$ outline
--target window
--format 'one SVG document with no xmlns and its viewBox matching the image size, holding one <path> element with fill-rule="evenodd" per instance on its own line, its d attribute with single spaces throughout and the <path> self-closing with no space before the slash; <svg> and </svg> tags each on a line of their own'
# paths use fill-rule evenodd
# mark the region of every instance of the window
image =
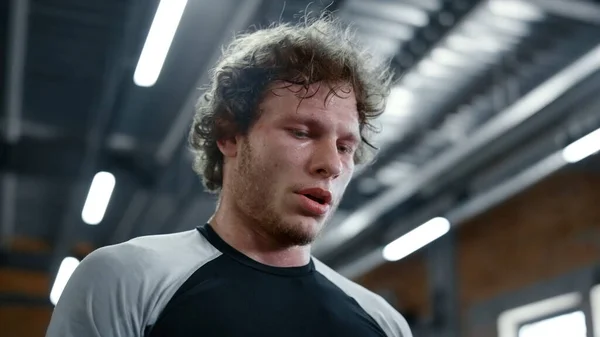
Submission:
<svg viewBox="0 0 600 337">
<path fill-rule="evenodd" d="M 496 318 L 497 337 L 600 337 L 600 265 L 580 270 L 556 278 L 494 299 L 487 303 L 478 305 L 473 313 L 473 320 L 479 324 L 484 324 L 489 326 L 490 320 Z"/>
<path fill-rule="evenodd" d="M 594 327 L 594 337 L 600 337 L 600 285 L 595 285 L 592 289 L 590 293 L 591 308 L 592 312 L 591 319 L 593 323 Z"/>
<path fill-rule="evenodd" d="M 540 320 L 536 322 L 528 323 L 521 326 L 518 331 L 518 337 L 561 337 L 565 336 L 574 337 L 587 337 L 586 332 L 587 334 L 585 315 L 582 310 L 564 314 Z"/>
<path fill-rule="evenodd" d="M 581 293 L 575 292 L 562 295 L 509 310 L 504 312 L 499 316 L 498 323 L 498 337 L 561 337 L 565 336 L 574 337 L 586 337 L 586 331 L 585 316 L 581 310 L 582 298 Z M 570 333 L 566 334 L 555 328 L 557 326 L 567 329 Z M 582 335 L 577 335 L 574 331 L 580 331 L 584 331 Z M 547 334 L 548 328 L 555 334 Z"/>
<path fill-rule="evenodd" d="M 574 292 L 565 294 L 505 311 L 498 316 L 498 337 L 587 337 L 588 330 L 592 328 L 595 337 L 600 337 L 600 285 L 596 285 L 590 291 L 588 295 L 583 292 Z M 583 300 L 585 295 L 589 296 L 590 304 L 587 308 Z M 587 326 L 586 315 L 590 317 L 591 327 Z"/>
</svg>

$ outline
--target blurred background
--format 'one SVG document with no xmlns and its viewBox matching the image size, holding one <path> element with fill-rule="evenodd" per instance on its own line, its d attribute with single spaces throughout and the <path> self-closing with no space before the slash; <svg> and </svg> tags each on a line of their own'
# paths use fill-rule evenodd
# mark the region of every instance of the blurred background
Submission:
<svg viewBox="0 0 600 337">
<path fill-rule="evenodd" d="M 221 49 L 238 32 L 280 21 L 297 21 L 305 10 L 317 13 L 327 8 L 357 29 L 357 35 L 379 59 L 390 61 L 398 76 L 382 121 L 383 131 L 376 140 L 382 150 L 375 165 L 359 168 L 333 221 L 313 248 L 316 256 L 346 276 L 383 296 L 407 318 L 416 337 L 600 337 L 600 155 L 600 29 L 600 0 L 350 0 L 326 2 L 295 0 L 103 0 L 4 0 L 0 2 L 1 107 L 0 187 L 0 336 L 13 337 L 43 336 L 61 287 L 76 264 L 93 250 L 138 236 L 183 231 L 205 222 L 214 210 L 216 197 L 203 193 L 199 179 L 193 174 L 185 140 L 196 100 Z"/>
</svg>

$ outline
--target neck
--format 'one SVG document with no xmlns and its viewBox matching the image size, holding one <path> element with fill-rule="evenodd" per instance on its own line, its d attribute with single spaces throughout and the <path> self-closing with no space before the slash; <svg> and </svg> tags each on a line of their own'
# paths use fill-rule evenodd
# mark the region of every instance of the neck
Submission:
<svg viewBox="0 0 600 337">
<path fill-rule="evenodd" d="M 253 220 L 243 216 L 232 204 L 222 199 L 219 204 L 215 213 L 209 220 L 210 225 L 219 236 L 232 247 L 254 260 L 263 264 L 278 267 L 294 267 L 303 266 L 309 263 L 310 259 L 310 246 L 283 246 L 277 243 L 275 239 L 267 233 L 257 224 Z"/>
</svg>

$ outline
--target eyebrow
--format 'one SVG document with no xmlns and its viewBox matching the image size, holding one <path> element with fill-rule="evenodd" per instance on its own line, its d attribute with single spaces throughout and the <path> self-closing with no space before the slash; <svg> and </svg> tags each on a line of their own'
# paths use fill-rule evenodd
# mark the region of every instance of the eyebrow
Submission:
<svg viewBox="0 0 600 337">
<path fill-rule="evenodd" d="M 358 145 L 362 140 L 362 139 L 359 134 L 351 131 L 350 132 L 346 134 L 342 137 L 341 138 L 350 140 L 352 142 Z"/>
</svg>

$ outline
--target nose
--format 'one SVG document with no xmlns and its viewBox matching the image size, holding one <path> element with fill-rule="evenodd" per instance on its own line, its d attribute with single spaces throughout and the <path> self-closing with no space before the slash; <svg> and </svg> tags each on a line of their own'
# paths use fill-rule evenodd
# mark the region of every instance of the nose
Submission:
<svg viewBox="0 0 600 337">
<path fill-rule="evenodd" d="M 324 178 L 329 178 L 336 179 L 343 171 L 343 164 L 335 142 L 322 142 L 316 149 L 311 162 L 311 170 L 312 174 L 318 175 Z"/>
</svg>

